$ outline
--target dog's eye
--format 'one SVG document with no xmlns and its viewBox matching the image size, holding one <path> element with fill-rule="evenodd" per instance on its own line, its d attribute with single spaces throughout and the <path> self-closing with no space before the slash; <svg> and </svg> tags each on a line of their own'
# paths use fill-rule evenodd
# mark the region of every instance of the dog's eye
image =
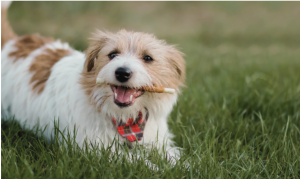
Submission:
<svg viewBox="0 0 300 179">
<path fill-rule="evenodd" d="M 117 52 L 113 52 L 108 55 L 108 56 L 111 60 L 116 57 L 118 53 Z"/>
<path fill-rule="evenodd" d="M 145 62 L 149 62 L 148 63 L 153 61 L 153 60 L 149 55 L 145 55 L 147 56 L 143 56 L 145 57 L 143 58 Z"/>
</svg>

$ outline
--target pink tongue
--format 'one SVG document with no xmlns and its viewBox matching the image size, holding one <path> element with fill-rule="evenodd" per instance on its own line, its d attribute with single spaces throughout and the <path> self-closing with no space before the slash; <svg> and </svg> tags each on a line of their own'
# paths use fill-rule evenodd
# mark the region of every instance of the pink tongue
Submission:
<svg viewBox="0 0 300 179">
<path fill-rule="evenodd" d="M 131 94 L 133 96 L 132 99 L 133 101 L 134 99 L 134 93 L 137 91 L 134 89 L 127 88 L 121 87 L 117 87 L 114 92 L 117 93 L 117 98 L 115 99 L 121 103 L 127 103 L 131 102 L 130 99 Z"/>
</svg>

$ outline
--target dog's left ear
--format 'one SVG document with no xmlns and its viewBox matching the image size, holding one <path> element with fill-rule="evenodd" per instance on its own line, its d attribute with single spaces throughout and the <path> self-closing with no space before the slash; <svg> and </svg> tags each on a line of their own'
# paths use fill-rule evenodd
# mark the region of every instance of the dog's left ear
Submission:
<svg viewBox="0 0 300 179">
<path fill-rule="evenodd" d="M 86 59 L 85 63 L 84 68 L 87 72 L 89 72 L 93 69 L 95 60 L 96 59 L 98 58 L 98 54 L 105 44 L 108 38 L 107 39 L 107 34 L 101 31 L 97 30 L 97 32 L 93 34 L 93 36 L 94 37 L 90 38 L 90 44 L 86 51 Z"/>
<path fill-rule="evenodd" d="M 175 70 L 175 74 L 174 74 L 179 81 L 179 86 L 184 86 L 186 76 L 185 67 L 185 62 L 184 57 L 183 59 L 184 54 L 178 50 L 173 46 L 169 49 L 169 62 Z"/>
</svg>

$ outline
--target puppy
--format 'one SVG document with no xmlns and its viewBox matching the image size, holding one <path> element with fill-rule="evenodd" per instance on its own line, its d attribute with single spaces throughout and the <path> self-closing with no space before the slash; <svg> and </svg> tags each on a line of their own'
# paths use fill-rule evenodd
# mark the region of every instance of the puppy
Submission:
<svg viewBox="0 0 300 179">
<path fill-rule="evenodd" d="M 173 46 L 169 45 L 164 41 L 156 39 L 154 35 L 145 33 L 122 30 L 116 33 L 98 31 L 92 35 L 88 49 L 83 53 L 72 49 L 68 44 L 52 38 L 47 38 L 36 34 L 19 37 L 11 30 L 6 18 L 6 13 L 9 3 L 2 1 L 2 26 L 1 43 L 2 47 L 1 60 L 1 75 L 2 79 L 1 104 L 2 118 L 12 119 L 14 117 L 21 123 L 25 123 L 26 128 L 30 128 L 38 124 L 42 127 L 47 126 L 43 136 L 49 140 L 54 133 L 54 119 L 59 119 L 59 128 L 72 131 L 76 125 L 77 132 L 76 141 L 81 147 L 86 139 L 89 144 L 107 147 L 111 145 L 115 138 L 121 145 L 125 144 L 133 148 L 135 144 L 147 145 L 149 149 L 156 148 L 162 153 L 167 155 L 170 159 L 179 158 L 179 151 L 173 146 L 172 135 L 168 129 L 167 120 L 179 93 L 179 88 L 184 85 L 185 75 L 185 62 L 180 51 Z M 175 94 L 157 93 L 145 91 L 143 87 L 152 87 L 154 86 L 162 86 L 175 89 Z M 106 83 L 96 84 L 97 78 L 103 79 Z"/>
</svg>

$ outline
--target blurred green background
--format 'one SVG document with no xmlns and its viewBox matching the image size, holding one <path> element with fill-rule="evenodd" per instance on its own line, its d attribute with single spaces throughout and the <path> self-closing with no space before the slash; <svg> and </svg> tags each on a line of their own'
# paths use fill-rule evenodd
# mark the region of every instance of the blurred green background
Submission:
<svg viewBox="0 0 300 179">
<path fill-rule="evenodd" d="M 166 39 L 171 43 L 180 44 L 181 47 L 187 43 L 195 43 L 207 46 L 211 46 L 232 45 L 241 47 L 261 46 L 268 47 L 272 45 L 283 45 L 287 47 L 294 48 L 299 47 L 300 39 L 299 33 L 300 29 L 299 17 L 300 17 L 300 2 L 13 2 L 9 14 L 9 18 L 14 28 L 18 34 L 39 33 L 48 36 L 53 36 L 68 42 L 76 48 L 83 50 L 87 45 L 87 39 L 95 29 L 114 31 L 115 32 L 123 28 L 128 30 L 139 31 L 154 33 L 157 37 Z"/>
<path fill-rule="evenodd" d="M 116 32 L 122 29 L 152 33 L 171 44 L 175 44 L 185 55 L 187 74 L 186 85 L 170 117 L 169 124 L 177 146 L 183 148 L 183 160 L 188 160 L 193 168 L 187 172 L 179 162 L 173 169 L 164 168 L 164 172 L 154 172 L 146 168 L 142 162 L 137 165 L 122 163 L 117 158 L 111 162 L 98 162 L 95 156 L 77 152 L 73 149 L 61 148 L 54 145 L 40 149 L 40 139 L 29 137 L 31 133 L 23 133 L 20 127 L 2 121 L 2 163 L 2 175 L 14 177 L 30 176 L 60 178 L 101 178 L 121 178 L 125 177 L 146 178 L 285 178 L 299 178 L 300 174 L 300 34 L 300 2 L 13 2 L 9 12 L 9 19 L 15 31 L 20 35 L 39 33 L 44 36 L 51 36 L 70 43 L 73 48 L 83 51 L 87 48 L 89 35 L 97 29 Z M 167 161 L 153 157 L 159 167 L 166 167 Z M 108 157 L 102 157 L 102 161 L 108 159 Z M 28 149 L 28 145 L 34 146 Z"/>
</svg>

